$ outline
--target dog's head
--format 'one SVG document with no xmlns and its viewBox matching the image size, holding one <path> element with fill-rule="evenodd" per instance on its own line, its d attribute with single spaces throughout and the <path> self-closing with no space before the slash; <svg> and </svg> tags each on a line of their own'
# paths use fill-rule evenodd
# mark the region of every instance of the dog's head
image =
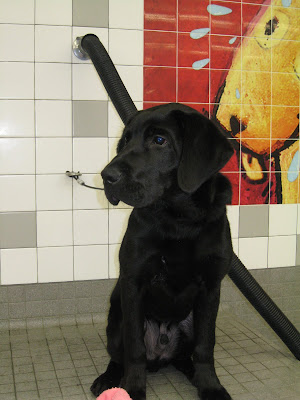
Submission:
<svg viewBox="0 0 300 400">
<path fill-rule="evenodd" d="M 117 148 L 117 155 L 104 169 L 101 174 L 103 179 L 106 196 L 113 205 L 117 205 L 120 200 L 134 207 L 144 207 L 150 205 L 163 196 L 172 185 L 176 185 L 181 190 L 188 193 L 193 193 L 207 180 L 224 166 L 231 156 L 233 151 L 228 141 L 213 123 L 195 110 L 182 104 L 172 103 L 137 112 L 125 127 Z"/>
</svg>

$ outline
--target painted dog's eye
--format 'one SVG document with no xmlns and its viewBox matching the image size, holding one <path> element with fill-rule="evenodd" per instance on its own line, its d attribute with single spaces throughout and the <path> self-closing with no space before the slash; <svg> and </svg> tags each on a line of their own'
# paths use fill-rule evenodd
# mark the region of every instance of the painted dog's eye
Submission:
<svg viewBox="0 0 300 400">
<path fill-rule="evenodd" d="M 154 139 L 154 143 L 158 145 L 163 145 L 167 142 L 166 139 L 160 136 L 155 136 Z"/>
</svg>

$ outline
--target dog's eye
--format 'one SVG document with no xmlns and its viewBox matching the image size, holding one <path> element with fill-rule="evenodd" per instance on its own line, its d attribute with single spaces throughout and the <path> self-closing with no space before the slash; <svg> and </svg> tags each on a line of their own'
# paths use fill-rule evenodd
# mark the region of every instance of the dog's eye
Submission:
<svg viewBox="0 0 300 400">
<path fill-rule="evenodd" d="M 154 139 L 154 143 L 158 145 L 162 145 L 166 144 L 167 140 L 166 142 L 166 139 L 160 136 L 155 136 Z"/>
</svg>

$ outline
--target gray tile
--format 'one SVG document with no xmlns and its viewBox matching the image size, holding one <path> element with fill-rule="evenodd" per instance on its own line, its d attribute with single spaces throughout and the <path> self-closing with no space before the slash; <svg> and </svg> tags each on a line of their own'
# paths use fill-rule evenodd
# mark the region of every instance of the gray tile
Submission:
<svg viewBox="0 0 300 400">
<path fill-rule="evenodd" d="M 244 206 L 240 207 L 239 233 L 239 237 L 244 238 L 254 237 L 258 237 L 262 236 L 263 237 L 268 236 L 269 232 L 269 205 L 252 205 L 250 206 Z"/>
<path fill-rule="evenodd" d="M 9 318 L 11 319 L 15 319 L 24 317 L 25 313 L 25 303 L 10 303 L 9 306 Z"/>
<path fill-rule="evenodd" d="M 58 298 L 63 299 L 71 299 L 75 298 L 75 289 L 74 282 L 69 282 L 65 283 L 61 283 L 59 286 L 58 293 Z"/>
<path fill-rule="evenodd" d="M 73 0 L 73 25 L 76 26 L 104 27 L 108 27 L 109 25 L 108 13 L 109 7 L 109 0 L 84 0 L 86 1 L 78 0 Z"/>
<path fill-rule="evenodd" d="M 5 303 L 8 301 L 8 292 L 7 287 L 1 286 L 0 287 L 0 304 Z"/>
<path fill-rule="evenodd" d="M 7 319 L 8 319 L 9 313 L 9 307 L 8 303 L 3 303 L 2 305 L 1 303 L 0 312 L 0 320 Z"/>
<path fill-rule="evenodd" d="M 73 110 L 74 132 L 75 137 L 108 137 L 108 101 L 90 101 L 80 100 L 78 101 L 73 101 Z"/>
<path fill-rule="evenodd" d="M 26 317 L 42 317 L 44 314 L 44 302 L 40 301 L 29 301 L 27 302 L 26 303 Z"/>
<path fill-rule="evenodd" d="M 0 238 L 1 248 L 5 249 L 12 248 L 32 248 L 36 247 L 37 243 L 36 222 L 36 212 L 23 212 L 21 213 L 0 213 Z"/>
<path fill-rule="evenodd" d="M 17 392 L 17 400 L 38 400 L 40 399 L 39 395 L 37 391 L 25 391 L 23 392 Z"/>
<path fill-rule="evenodd" d="M 44 300 L 44 284 L 30 284 L 25 286 L 25 289 L 26 301 Z"/>
<path fill-rule="evenodd" d="M 43 289 L 44 299 L 49 300 L 54 300 L 58 299 L 59 285 L 60 284 L 55 283 L 51 283 L 49 284 L 45 284 L 43 285 Z"/>
<path fill-rule="evenodd" d="M 8 301 L 11 302 L 15 302 L 13 303 L 21 302 L 25 302 L 25 286 L 27 285 L 13 285 L 7 287 L 8 293 L 7 291 Z"/>
<path fill-rule="evenodd" d="M 0 394 L 0 400 L 16 400 L 15 393 L 7 393 L 5 394 Z"/>
</svg>

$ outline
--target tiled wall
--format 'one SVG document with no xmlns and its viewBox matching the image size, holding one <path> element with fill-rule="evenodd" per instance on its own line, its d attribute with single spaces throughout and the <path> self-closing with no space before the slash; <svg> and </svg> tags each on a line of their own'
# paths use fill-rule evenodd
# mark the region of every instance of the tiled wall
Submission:
<svg viewBox="0 0 300 400">
<path fill-rule="evenodd" d="M 81 61 L 72 54 L 72 44 L 75 37 L 94 32 L 108 50 L 129 92 L 140 110 L 150 90 L 143 80 L 148 61 L 144 54 L 144 39 L 154 33 L 153 46 L 160 47 L 155 42 L 155 29 L 144 29 L 144 8 L 147 16 L 147 0 L 0 0 L 0 189 L 1 285 L 21 284 L 114 278 L 118 275 L 117 252 L 131 208 L 123 204 L 113 207 L 109 205 L 102 192 L 81 187 L 65 175 L 66 170 L 80 170 L 86 183 L 101 186 L 100 171 L 112 156 L 123 126 L 90 61 Z M 300 212 L 297 204 L 245 205 L 238 201 L 228 208 L 236 252 L 249 268 L 283 267 L 300 264 L 300 239 L 297 252 L 297 235 L 300 231 Z M 191 7 L 189 1 L 172 0 L 166 3 Z M 162 87 L 168 92 L 168 80 L 164 79 Z"/>
<path fill-rule="evenodd" d="M 125 1 L 115 0 L 0 0 L 0 188 L 1 285 L 113 278 L 118 276 L 117 253 L 130 208 L 123 204 L 118 207 L 110 207 L 102 192 L 84 188 L 65 175 L 66 170 L 81 171 L 86 184 L 101 187 L 102 181 L 99 173 L 113 155 L 117 140 L 122 130 L 122 123 L 108 98 L 107 94 L 91 62 L 78 60 L 72 53 L 72 44 L 76 37 L 91 33 L 96 34 L 108 50 L 121 76 L 138 108 L 142 108 L 143 88 L 143 2 L 138 0 Z"/>
</svg>

